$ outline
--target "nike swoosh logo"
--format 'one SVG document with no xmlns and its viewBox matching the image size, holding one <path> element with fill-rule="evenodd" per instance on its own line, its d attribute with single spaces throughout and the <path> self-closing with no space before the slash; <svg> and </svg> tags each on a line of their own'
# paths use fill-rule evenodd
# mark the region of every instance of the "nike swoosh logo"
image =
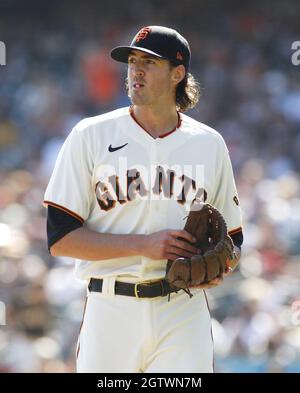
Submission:
<svg viewBox="0 0 300 393">
<path fill-rule="evenodd" d="M 109 153 L 110 152 L 113 152 L 123 148 L 124 147 L 129 143 L 125 143 L 124 145 L 116 147 L 112 147 L 111 143 L 108 148 Z"/>
</svg>

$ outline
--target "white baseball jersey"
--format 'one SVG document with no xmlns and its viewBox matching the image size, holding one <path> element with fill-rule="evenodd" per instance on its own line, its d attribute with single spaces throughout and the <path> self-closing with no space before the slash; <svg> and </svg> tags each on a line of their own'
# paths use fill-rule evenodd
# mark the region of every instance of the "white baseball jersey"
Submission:
<svg viewBox="0 0 300 393">
<path fill-rule="evenodd" d="M 233 234 L 241 229 L 241 213 L 228 150 L 221 135 L 210 127 L 196 121 L 184 114 L 180 114 L 181 122 L 177 129 L 163 137 L 155 139 L 142 128 L 133 117 L 130 108 L 126 107 L 98 116 L 82 120 L 73 129 L 67 138 L 58 156 L 54 170 L 45 194 L 44 204 L 57 207 L 76 217 L 90 229 L 100 233 L 127 234 L 148 234 L 165 229 L 183 229 L 191 202 L 195 198 L 201 198 L 220 209 L 227 223 L 229 233 Z M 141 255 L 96 261 L 76 260 L 76 275 L 80 278 L 101 277 L 121 275 L 132 275 L 144 280 L 162 278 L 165 274 L 166 260 L 153 260 Z"/>
</svg>

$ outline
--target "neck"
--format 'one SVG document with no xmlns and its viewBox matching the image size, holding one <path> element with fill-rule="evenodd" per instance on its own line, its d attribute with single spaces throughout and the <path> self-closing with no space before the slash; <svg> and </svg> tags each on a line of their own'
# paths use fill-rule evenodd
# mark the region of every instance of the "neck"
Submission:
<svg viewBox="0 0 300 393">
<path fill-rule="evenodd" d="M 155 138 L 165 134 L 175 129 L 178 123 L 178 115 L 175 106 L 168 109 L 164 108 L 152 108 L 145 106 L 141 106 L 133 105 L 132 110 L 135 117 L 139 124 L 150 134 Z"/>
</svg>

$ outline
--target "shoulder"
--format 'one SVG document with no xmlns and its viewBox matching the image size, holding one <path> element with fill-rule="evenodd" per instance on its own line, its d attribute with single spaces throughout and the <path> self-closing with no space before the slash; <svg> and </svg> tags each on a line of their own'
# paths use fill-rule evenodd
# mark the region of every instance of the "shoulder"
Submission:
<svg viewBox="0 0 300 393">
<path fill-rule="evenodd" d="M 98 127 L 109 126 L 114 124 L 117 122 L 121 122 L 125 120 L 129 115 L 129 110 L 128 106 L 123 108 L 120 108 L 113 111 L 107 112 L 107 113 L 91 117 L 85 118 L 78 122 L 75 126 L 73 130 L 78 133 L 84 133 L 92 129 L 98 129 Z"/>
<path fill-rule="evenodd" d="M 226 144 L 222 136 L 218 131 L 211 127 L 192 118 L 184 114 L 180 114 L 182 121 L 182 125 L 181 130 L 185 133 L 191 137 L 203 139 L 207 140 L 218 145 L 222 148 L 226 147 Z"/>
</svg>

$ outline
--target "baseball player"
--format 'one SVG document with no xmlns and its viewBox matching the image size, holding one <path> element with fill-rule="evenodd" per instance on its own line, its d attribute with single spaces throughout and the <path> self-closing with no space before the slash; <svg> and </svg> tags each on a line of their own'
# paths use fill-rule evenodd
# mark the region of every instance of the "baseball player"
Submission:
<svg viewBox="0 0 300 393">
<path fill-rule="evenodd" d="M 189 71 L 191 53 L 188 42 L 175 30 L 157 25 L 141 28 L 129 46 L 120 46 L 111 51 L 112 59 L 129 64 L 126 85 L 132 106 L 80 121 L 69 134 L 60 152 L 45 194 L 44 204 L 48 207 L 47 233 L 49 250 L 53 256 L 68 256 L 76 259 L 76 276 L 87 281 L 87 298 L 77 351 L 77 372 L 213 372 L 213 345 L 211 333 L 211 320 L 204 290 L 220 284 L 223 278 L 222 274 L 205 284 L 192 288 L 193 297 L 189 298 L 182 289 L 173 293 L 165 278 L 167 260 L 173 261 L 179 257 L 189 258 L 202 251 L 195 246 L 195 238 L 183 228 L 191 202 L 197 198 L 218 208 L 226 221 L 229 233 L 235 245 L 237 263 L 242 242 L 241 213 L 228 150 L 220 133 L 182 113 L 195 105 L 199 97 L 198 86 Z"/>
</svg>

